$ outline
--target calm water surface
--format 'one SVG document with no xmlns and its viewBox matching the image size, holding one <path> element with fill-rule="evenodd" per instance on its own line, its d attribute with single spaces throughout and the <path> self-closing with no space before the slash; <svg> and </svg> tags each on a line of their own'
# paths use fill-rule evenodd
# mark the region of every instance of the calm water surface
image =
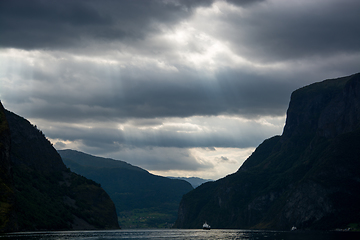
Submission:
<svg viewBox="0 0 360 240">
<path fill-rule="evenodd" d="M 291 232 L 269 231 L 232 230 L 220 230 L 214 229 L 209 231 L 203 230 L 184 230 L 170 229 L 168 230 L 125 230 L 103 231 L 77 231 L 55 232 L 42 232 L 20 233 L 13 233 L 0 235 L 0 240 L 23 240 L 27 239 L 34 240 L 98 240 L 139 239 L 144 240 L 167 239 L 182 240 L 186 239 L 203 240 L 207 239 L 220 240 L 236 239 L 245 240 L 260 240 L 264 239 L 269 240 L 288 240 L 298 240 L 302 239 L 307 240 L 356 240 L 360 240 L 360 233 L 356 232 L 305 232 L 297 231 Z"/>
</svg>

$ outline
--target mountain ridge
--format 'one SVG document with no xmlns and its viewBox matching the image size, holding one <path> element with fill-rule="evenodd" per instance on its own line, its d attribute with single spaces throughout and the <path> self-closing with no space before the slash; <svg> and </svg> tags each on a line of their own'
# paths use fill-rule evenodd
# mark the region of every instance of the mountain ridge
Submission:
<svg viewBox="0 0 360 240">
<path fill-rule="evenodd" d="M 122 228 L 170 228 L 175 221 L 177 216 L 177 211 L 182 195 L 193 189 L 190 183 L 183 180 L 170 179 L 165 177 L 154 175 L 143 169 L 125 162 L 112 159 L 99 157 L 73 150 L 58 150 L 65 164 L 73 171 L 97 182 L 106 190 L 115 204 L 117 211 L 119 222 Z"/>
<path fill-rule="evenodd" d="M 57 150 L 60 154 L 62 158 L 68 159 L 72 158 L 76 158 L 77 165 L 78 164 L 86 167 L 91 167 L 108 168 L 112 167 L 117 168 L 121 168 L 134 170 L 143 171 L 148 173 L 148 171 L 137 166 L 132 165 L 124 161 L 110 158 L 107 158 L 96 156 L 82 152 L 77 150 L 68 149 L 65 149 L 61 150 Z M 88 157 L 91 156 L 90 158 Z"/>
</svg>

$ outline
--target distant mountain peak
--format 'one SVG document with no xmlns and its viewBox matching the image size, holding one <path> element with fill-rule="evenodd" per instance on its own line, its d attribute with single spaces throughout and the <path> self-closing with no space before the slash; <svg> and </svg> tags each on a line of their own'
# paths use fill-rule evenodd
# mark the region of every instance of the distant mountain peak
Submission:
<svg viewBox="0 0 360 240">
<path fill-rule="evenodd" d="M 207 182 L 214 181 L 210 179 L 204 179 L 197 177 L 170 177 L 170 176 L 167 178 L 176 179 L 184 180 L 190 183 L 193 187 L 194 188 L 196 188 L 202 184 Z"/>
</svg>

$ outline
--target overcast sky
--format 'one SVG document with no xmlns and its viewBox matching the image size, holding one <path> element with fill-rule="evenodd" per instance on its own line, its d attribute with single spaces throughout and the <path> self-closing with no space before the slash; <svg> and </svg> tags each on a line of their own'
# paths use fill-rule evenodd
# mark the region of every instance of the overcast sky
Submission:
<svg viewBox="0 0 360 240">
<path fill-rule="evenodd" d="M 350 75 L 360 71 L 360 1 L 356 0 L 253 0 L 225 1 L 161 0 L 103 1 L 0 0 L 0 98 L 5 108 L 29 120 L 44 132 L 57 149 L 74 149 L 94 155 L 119 159 L 164 176 L 193 176 L 218 179 L 236 171 L 257 146 L 265 139 L 282 133 L 291 92 L 303 86 L 326 79 Z"/>
</svg>

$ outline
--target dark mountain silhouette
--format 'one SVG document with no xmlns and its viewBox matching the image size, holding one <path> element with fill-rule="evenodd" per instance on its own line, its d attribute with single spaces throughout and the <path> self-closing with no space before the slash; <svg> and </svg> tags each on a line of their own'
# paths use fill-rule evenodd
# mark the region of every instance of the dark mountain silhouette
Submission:
<svg viewBox="0 0 360 240">
<path fill-rule="evenodd" d="M 282 135 L 273 137 L 264 141 L 243 164 L 237 172 L 217 181 L 206 183 L 185 195 L 181 202 L 175 227 L 182 228 L 200 228 L 203 222 L 207 221 L 213 228 L 274 229 L 289 230 L 293 225 L 300 229 L 326 229 L 345 228 L 360 223 L 360 89 L 360 73 L 351 76 L 335 79 L 327 80 L 307 86 L 293 92 L 287 114 L 286 124 Z"/>
<path fill-rule="evenodd" d="M 0 144 L 1 156 L 0 169 L 1 173 L 0 178 L 0 231 L 6 232 L 13 231 L 58 230 L 89 229 L 112 229 L 119 228 L 114 205 L 107 193 L 96 183 L 72 172 L 64 165 L 60 156 L 45 137 L 43 133 L 25 119 L 4 109 L 0 103 Z"/>
<path fill-rule="evenodd" d="M 60 150 L 58 151 L 66 165 L 73 171 L 97 182 L 106 190 L 115 204 L 119 218 L 119 222 L 122 228 L 160 228 L 171 227 L 177 218 L 177 212 L 180 201 L 183 195 L 193 189 L 190 183 L 183 180 L 171 179 L 164 177 L 154 175 L 145 170 L 122 161 L 94 156 L 73 150 Z"/>
</svg>

